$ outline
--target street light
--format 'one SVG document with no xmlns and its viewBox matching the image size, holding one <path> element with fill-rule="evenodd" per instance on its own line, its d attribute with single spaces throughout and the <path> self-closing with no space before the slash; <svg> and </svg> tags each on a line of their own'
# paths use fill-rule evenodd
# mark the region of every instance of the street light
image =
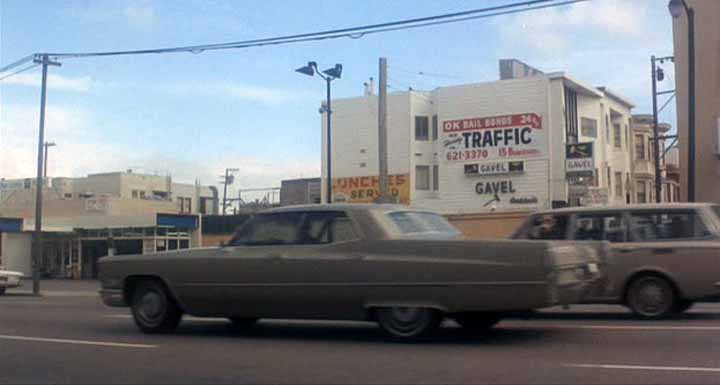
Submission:
<svg viewBox="0 0 720 385">
<path fill-rule="evenodd" d="M 326 82 L 326 105 L 321 109 L 321 113 L 324 112 L 327 114 L 327 133 L 326 137 L 327 169 L 327 203 L 332 203 L 332 186 L 331 163 L 331 84 L 332 80 L 341 78 L 343 66 L 341 64 L 337 64 L 333 67 L 320 72 L 317 67 L 317 62 L 311 61 L 306 65 L 295 70 L 295 71 L 308 76 L 313 76 L 316 74 Z"/>
<path fill-rule="evenodd" d="M 44 142 L 43 147 L 44 145 L 44 160 L 43 175 L 43 179 L 46 180 L 47 178 L 47 173 L 48 153 L 48 147 L 51 147 L 56 146 L 56 142 Z"/>
<path fill-rule="evenodd" d="M 687 14 L 688 24 L 688 132 L 687 136 L 688 146 L 688 180 L 688 188 L 687 199 L 690 203 L 695 201 L 695 123 L 695 49 L 694 26 L 694 10 L 688 6 L 685 0 L 670 0 L 668 4 L 669 11 L 672 17 L 676 19 L 682 15 L 683 11 Z"/>
</svg>

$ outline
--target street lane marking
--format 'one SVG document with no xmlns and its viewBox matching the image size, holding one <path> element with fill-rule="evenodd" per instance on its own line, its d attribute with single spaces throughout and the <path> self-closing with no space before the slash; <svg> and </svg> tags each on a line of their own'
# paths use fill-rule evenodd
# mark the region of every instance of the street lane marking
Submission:
<svg viewBox="0 0 720 385">
<path fill-rule="evenodd" d="M 720 326 L 668 326 L 646 325 L 589 325 L 567 324 L 548 324 L 536 323 L 524 325 L 515 324 L 512 320 L 505 323 L 501 323 L 497 328 L 504 329 L 551 329 L 606 330 L 624 330 L 673 331 L 679 330 L 686 331 L 720 331 Z M 184 316 L 182 320 L 204 322 L 211 322 L 228 321 L 224 318 L 209 318 L 188 316 Z M 111 318 L 132 319 L 132 315 L 122 314 L 115 314 L 113 315 L 105 315 L 106 318 Z M 309 320 L 294 320 L 298 322 L 316 322 Z M 322 321 L 332 323 L 335 321 Z M 294 321 L 292 320 L 281 320 L 284 321 Z M 344 321 L 339 321 L 336 323 L 341 323 Z"/>
<path fill-rule="evenodd" d="M 539 324 L 535 324 L 531 325 L 504 325 L 508 328 L 526 329 L 530 328 L 563 329 L 577 329 L 600 330 L 637 330 L 660 331 L 674 331 L 678 330 L 687 331 L 720 331 L 720 326 L 667 326 L 645 325 L 577 325 L 569 324 L 565 325 L 559 324 L 549 324 L 545 325 Z"/>
<path fill-rule="evenodd" d="M 65 339 L 47 338 L 20 336 L 0 335 L 0 339 L 13 340 L 40 342 L 61 343 L 68 344 L 85 345 L 109 347 L 132 348 L 143 348 L 147 349 L 158 347 L 155 345 L 139 344 L 121 343 L 97 341 L 75 340 Z"/>
<path fill-rule="evenodd" d="M 720 372 L 720 368 L 698 367 L 670 366 L 657 366 L 635 365 L 598 364 L 575 364 L 571 363 L 569 364 L 561 364 L 566 367 L 585 368 L 614 369 L 639 370 L 662 371 L 679 371 L 702 372 Z"/>
</svg>

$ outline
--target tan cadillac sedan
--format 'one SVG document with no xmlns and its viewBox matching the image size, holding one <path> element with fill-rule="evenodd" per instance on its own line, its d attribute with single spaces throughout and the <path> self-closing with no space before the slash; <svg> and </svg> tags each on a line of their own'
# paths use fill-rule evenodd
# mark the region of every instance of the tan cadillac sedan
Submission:
<svg viewBox="0 0 720 385">
<path fill-rule="evenodd" d="M 678 204 L 668 203 L 660 205 L 643 204 L 614 207 L 579 207 L 540 212 L 531 216 L 513 235 L 514 239 L 571 240 L 605 240 L 611 242 L 612 254 L 605 269 L 607 273 L 602 282 L 582 303 L 623 304 L 631 309 L 638 317 L 646 319 L 657 319 L 688 310 L 696 301 L 712 301 L 720 299 L 720 206 L 712 204 Z"/>
<path fill-rule="evenodd" d="M 577 245 L 544 241 L 473 241 L 461 239 L 460 233 L 439 214 L 391 205 L 345 205 L 335 204 L 291 207 L 270 210 L 256 215 L 240 228 L 227 246 L 176 251 L 134 256 L 121 255 L 102 258 L 99 263 L 102 299 L 109 306 L 130 306 L 136 324 L 143 332 L 171 332 L 180 322 L 182 314 L 228 318 L 238 326 L 248 326 L 262 318 L 332 319 L 375 321 L 393 337 L 414 338 L 431 333 L 446 316 L 452 318 L 466 328 L 480 330 L 492 327 L 505 311 L 533 309 L 578 301 L 599 277 L 598 262 L 608 250 L 608 244 Z"/>
</svg>

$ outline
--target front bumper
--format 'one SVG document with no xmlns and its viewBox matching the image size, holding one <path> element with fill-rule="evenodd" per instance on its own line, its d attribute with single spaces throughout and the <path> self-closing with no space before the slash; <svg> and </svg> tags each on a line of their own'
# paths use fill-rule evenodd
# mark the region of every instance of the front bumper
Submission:
<svg viewBox="0 0 720 385">
<path fill-rule="evenodd" d="M 108 306 L 113 307 L 126 307 L 128 306 L 125 300 L 124 294 L 122 289 L 100 289 L 99 293 L 103 303 Z"/>
</svg>

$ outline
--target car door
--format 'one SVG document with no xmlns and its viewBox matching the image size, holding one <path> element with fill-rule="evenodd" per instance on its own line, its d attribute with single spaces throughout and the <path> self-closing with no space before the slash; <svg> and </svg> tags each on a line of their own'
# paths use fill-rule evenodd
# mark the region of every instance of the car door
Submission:
<svg viewBox="0 0 720 385">
<path fill-rule="evenodd" d="M 223 305 L 222 311 L 245 317 L 266 315 L 283 306 L 286 297 L 293 291 L 294 277 L 284 258 L 288 255 L 288 251 L 300 244 L 299 230 L 305 213 L 298 211 L 267 213 L 257 215 L 233 237 L 228 246 L 221 248 L 220 257 L 214 267 L 213 272 L 214 295 L 209 301 Z"/>
<path fill-rule="evenodd" d="M 623 249 L 627 239 L 627 217 L 620 211 L 595 211 L 577 213 L 572 216 L 569 239 L 580 241 L 610 241 L 611 255 L 606 262 L 602 282 L 586 298 L 586 302 L 601 302 L 615 299 L 621 290 L 622 282 L 627 270 L 636 263 L 633 256 L 619 251 Z"/>
<path fill-rule="evenodd" d="M 713 294 L 717 292 L 715 285 L 719 280 L 718 267 L 718 252 L 708 227 L 699 213 L 693 209 L 666 209 L 664 210 L 637 210 L 629 212 L 630 232 L 630 241 L 618 248 L 619 253 L 632 257 L 634 264 L 628 267 L 628 275 L 638 271 L 657 271 L 671 278 L 686 299 L 694 299 Z"/>
</svg>

